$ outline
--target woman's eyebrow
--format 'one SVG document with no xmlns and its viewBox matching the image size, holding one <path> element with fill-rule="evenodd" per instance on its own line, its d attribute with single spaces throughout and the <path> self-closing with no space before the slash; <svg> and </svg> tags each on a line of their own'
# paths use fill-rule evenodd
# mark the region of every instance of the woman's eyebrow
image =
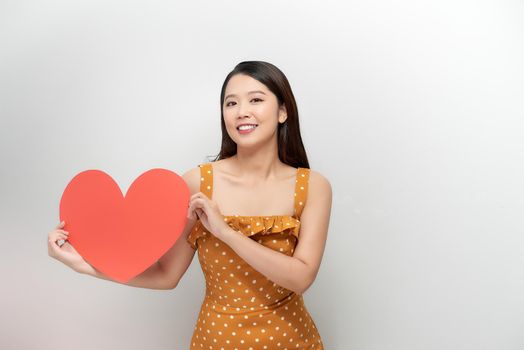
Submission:
<svg viewBox="0 0 524 350">
<path fill-rule="evenodd" d="M 265 95 L 265 93 L 264 92 L 259 90 L 254 90 L 256 91 L 249 91 L 248 94 L 257 93 L 261 93 Z M 229 97 L 233 97 L 238 96 L 234 94 L 231 94 L 227 95 L 224 99 L 224 100 L 228 98 Z"/>
</svg>

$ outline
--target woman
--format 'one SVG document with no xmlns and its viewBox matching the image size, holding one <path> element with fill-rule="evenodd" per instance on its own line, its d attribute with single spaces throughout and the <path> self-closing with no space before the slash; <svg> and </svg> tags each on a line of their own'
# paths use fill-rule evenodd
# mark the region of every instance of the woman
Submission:
<svg viewBox="0 0 524 350">
<path fill-rule="evenodd" d="M 165 255 L 144 272 L 125 284 L 137 287 L 157 289 L 174 289 L 189 266 L 196 250 L 206 281 L 206 292 L 190 344 L 191 349 L 323 349 L 323 344 L 315 324 L 305 306 L 302 295 L 312 284 L 319 269 L 326 241 L 331 207 L 332 193 L 330 183 L 320 173 L 310 170 L 300 133 L 297 106 L 287 78 L 276 66 L 262 61 L 248 61 L 239 63 L 224 81 L 220 97 L 222 138 L 221 152 L 212 162 L 201 164 L 183 175 L 192 195 L 189 203 L 188 222 L 181 237 Z M 49 234 L 49 255 L 63 262 L 78 272 L 105 279 L 112 280 L 89 265 L 67 241 L 61 246 L 55 242 L 68 239 L 62 223 Z"/>
</svg>

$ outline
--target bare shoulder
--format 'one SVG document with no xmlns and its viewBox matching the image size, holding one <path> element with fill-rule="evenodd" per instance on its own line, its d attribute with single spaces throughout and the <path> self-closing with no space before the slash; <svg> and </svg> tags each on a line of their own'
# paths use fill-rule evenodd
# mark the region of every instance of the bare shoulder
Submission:
<svg viewBox="0 0 524 350">
<path fill-rule="evenodd" d="M 197 166 L 185 172 L 182 176 L 182 177 L 186 183 L 190 191 L 191 195 L 200 191 L 200 168 L 201 167 Z"/>
<path fill-rule="evenodd" d="M 308 185 L 309 190 L 312 194 L 323 195 L 327 195 L 331 198 L 332 192 L 332 188 L 330 183 L 328 179 L 323 175 L 320 172 L 310 169 L 309 182 L 309 187 Z"/>
</svg>

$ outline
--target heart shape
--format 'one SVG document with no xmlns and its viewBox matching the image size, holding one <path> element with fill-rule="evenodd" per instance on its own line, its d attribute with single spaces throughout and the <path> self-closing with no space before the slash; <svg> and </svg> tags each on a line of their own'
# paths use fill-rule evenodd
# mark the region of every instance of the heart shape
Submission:
<svg viewBox="0 0 524 350">
<path fill-rule="evenodd" d="M 60 220 L 65 222 L 64 230 L 69 232 L 68 240 L 89 264 L 113 279 L 125 283 L 145 270 L 158 260 L 179 238 L 187 222 L 187 214 L 190 192 L 184 180 L 177 174 L 169 170 L 157 168 L 144 173 L 134 180 L 124 197 L 117 183 L 105 172 L 98 170 L 89 170 L 81 172 L 74 177 L 65 188 L 60 201 Z"/>
</svg>

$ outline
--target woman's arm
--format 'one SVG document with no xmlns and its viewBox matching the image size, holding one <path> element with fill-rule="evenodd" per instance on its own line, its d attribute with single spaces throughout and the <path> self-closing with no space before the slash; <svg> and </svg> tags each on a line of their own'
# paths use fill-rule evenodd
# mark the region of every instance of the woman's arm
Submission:
<svg viewBox="0 0 524 350">
<path fill-rule="evenodd" d="M 151 289 L 156 289 L 161 290 L 172 289 L 167 280 L 158 262 L 158 261 L 140 274 L 127 282 L 120 282 L 115 280 L 104 274 L 92 266 L 90 265 L 78 270 L 81 273 L 85 274 L 102 279 L 108 280 L 113 282 L 131 286 L 136 287 Z"/>
<path fill-rule="evenodd" d="M 272 281 L 283 287 L 302 295 L 308 289 L 315 279 L 319 269 L 326 242 L 330 216 L 332 199 L 332 193 L 331 186 L 327 179 L 317 172 L 310 171 L 308 197 L 300 218 L 301 224 L 299 238 L 293 256 L 289 256 L 273 250 L 260 244 L 227 226 L 224 231 L 218 234 L 219 238 L 227 244 L 243 259 L 256 270 Z"/>
</svg>

